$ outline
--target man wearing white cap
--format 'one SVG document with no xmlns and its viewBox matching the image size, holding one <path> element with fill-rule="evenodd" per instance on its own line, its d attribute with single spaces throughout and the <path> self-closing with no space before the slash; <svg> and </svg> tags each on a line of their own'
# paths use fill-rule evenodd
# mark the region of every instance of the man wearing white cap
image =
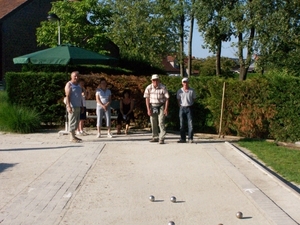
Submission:
<svg viewBox="0 0 300 225">
<path fill-rule="evenodd" d="M 164 85 L 160 83 L 159 77 L 157 74 L 153 74 L 151 78 L 152 82 L 152 84 L 148 85 L 145 90 L 144 94 L 144 98 L 146 99 L 147 114 L 150 116 L 150 120 L 152 129 L 152 138 L 149 142 L 159 142 L 160 144 L 164 144 L 164 141 L 166 133 L 165 122 L 165 118 L 168 114 L 169 99 L 169 95 L 168 91 Z M 160 129 L 160 134 L 158 134 L 158 125 Z"/>
<path fill-rule="evenodd" d="M 196 95 L 194 89 L 189 87 L 189 82 L 188 78 L 183 78 L 182 81 L 182 88 L 177 91 L 177 96 L 178 104 L 180 108 L 179 112 L 180 124 L 180 139 L 177 143 L 186 143 L 186 132 L 184 126 L 185 117 L 187 119 L 188 131 L 188 139 L 189 143 L 193 143 L 193 134 L 192 113 L 192 105 L 193 105 L 196 98 Z"/>
</svg>

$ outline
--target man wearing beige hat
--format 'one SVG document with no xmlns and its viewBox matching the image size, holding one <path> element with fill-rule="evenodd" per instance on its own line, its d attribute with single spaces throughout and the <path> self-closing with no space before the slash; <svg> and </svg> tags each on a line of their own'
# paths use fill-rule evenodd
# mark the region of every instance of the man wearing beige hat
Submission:
<svg viewBox="0 0 300 225">
<path fill-rule="evenodd" d="M 151 84 L 147 86 L 144 93 L 144 97 L 146 100 L 147 113 L 150 117 L 151 126 L 152 130 L 152 138 L 149 142 L 159 142 L 159 144 L 164 144 L 164 141 L 166 133 L 165 122 L 165 118 L 168 114 L 169 98 L 169 94 L 167 89 L 164 85 L 160 83 L 159 77 L 157 74 L 153 74 L 151 78 L 152 82 Z M 158 125 L 160 129 L 160 134 L 158 134 Z"/>
<path fill-rule="evenodd" d="M 184 122 L 186 117 L 188 128 L 188 139 L 189 143 L 193 143 L 193 132 L 192 111 L 192 105 L 193 105 L 196 98 L 196 95 L 194 89 L 189 87 L 189 82 L 188 78 L 183 78 L 182 81 L 182 88 L 180 88 L 177 92 L 177 99 L 179 107 L 180 107 L 179 111 L 180 125 L 180 139 L 177 143 L 186 143 L 186 132 L 184 126 Z"/>
</svg>

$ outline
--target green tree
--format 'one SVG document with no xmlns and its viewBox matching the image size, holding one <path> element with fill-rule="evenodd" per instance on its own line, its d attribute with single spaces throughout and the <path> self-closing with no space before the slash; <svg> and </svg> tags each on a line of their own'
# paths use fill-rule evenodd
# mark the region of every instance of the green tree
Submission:
<svg viewBox="0 0 300 225">
<path fill-rule="evenodd" d="M 109 29 L 111 40 L 119 46 L 121 55 L 128 58 L 133 58 L 148 61 L 156 65 L 161 65 L 162 57 L 171 52 L 176 52 L 176 48 L 178 45 L 178 40 L 176 34 L 176 28 L 174 22 L 171 20 L 172 16 L 172 9 L 170 3 L 163 5 L 160 1 L 140 0 L 108 0 L 105 2 L 112 7 L 112 25 Z"/>
<path fill-rule="evenodd" d="M 299 55 L 299 48 L 300 2 L 298 1 L 274 0 L 240 0 L 235 2 L 232 9 L 226 11 L 226 16 L 231 22 L 234 28 L 234 36 L 238 38 L 238 43 L 237 43 L 240 68 L 240 80 L 245 80 L 247 77 L 247 73 L 254 56 L 255 55 L 257 68 L 263 73 L 265 67 L 274 68 L 282 68 L 290 70 L 290 68 L 299 68 L 297 61 L 297 55 Z M 243 55 L 243 50 L 246 50 L 246 56 Z"/>
<path fill-rule="evenodd" d="M 179 40 L 179 45 L 177 48 L 177 56 L 179 63 L 181 76 L 185 76 L 185 63 L 184 59 L 185 57 L 184 50 L 185 40 L 188 39 L 188 75 L 192 74 L 191 73 L 192 61 L 192 40 L 194 25 L 194 4 L 195 0 L 170 0 L 169 3 L 171 15 L 170 20 L 174 26 L 175 30 L 175 34 Z M 163 0 L 160 4 L 165 6 L 166 2 Z M 186 26 L 186 22 L 190 22 L 190 26 Z"/>
<path fill-rule="evenodd" d="M 255 25 L 256 27 L 255 18 L 255 12 L 257 7 L 260 7 L 258 1 L 248 0 L 240 0 L 234 4 L 234 9 L 227 13 L 228 16 L 231 20 L 235 29 L 234 34 L 238 39 L 238 55 L 240 67 L 240 71 L 239 80 L 246 80 L 249 67 L 251 63 L 253 54 L 254 52 L 253 48 L 255 40 Z M 248 50 L 246 51 L 246 57 L 244 57 L 244 49 Z"/>
<path fill-rule="evenodd" d="M 232 10 L 232 6 L 235 0 L 220 0 L 212 1 L 198 0 L 195 4 L 195 17 L 197 21 L 199 32 L 202 33 L 205 42 L 204 46 L 208 48 L 212 53 L 216 54 L 216 58 L 215 67 L 216 75 L 221 75 L 221 56 L 222 42 L 226 41 L 230 41 L 232 33 L 231 21 L 226 17 L 226 13 L 228 10 Z"/>
<path fill-rule="evenodd" d="M 60 18 L 61 34 L 61 43 L 67 43 L 95 51 L 105 53 L 102 51 L 109 40 L 109 36 L 107 33 L 108 28 L 111 24 L 111 17 L 112 15 L 110 9 L 104 4 L 96 0 L 86 0 L 84 1 L 58 1 L 52 2 L 52 8 L 50 13 L 55 13 Z M 37 30 L 37 41 L 39 46 L 43 46 L 52 47 L 57 45 L 57 24 L 46 21 L 42 21 L 40 26 Z"/>
<path fill-rule="evenodd" d="M 257 65 L 262 73 L 265 68 L 285 69 L 289 74 L 299 75 L 300 67 L 299 63 L 300 45 L 300 1 L 266 0 L 261 2 L 262 6 L 257 8 L 256 12 L 257 34 L 259 36 L 259 40 L 256 45 L 257 54 L 258 56 Z"/>
<path fill-rule="evenodd" d="M 215 68 L 216 57 L 208 57 L 204 60 L 197 60 L 197 61 L 193 63 L 194 67 L 194 69 L 201 71 L 199 72 L 200 76 L 211 76 L 216 74 L 216 66 Z M 221 76 L 226 78 L 233 77 L 233 75 L 232 68 L 236 66 L 236 62 L 233 60 L 226 57 L 221 57 L 220 63 L 221 67 Z"/>
</svg>

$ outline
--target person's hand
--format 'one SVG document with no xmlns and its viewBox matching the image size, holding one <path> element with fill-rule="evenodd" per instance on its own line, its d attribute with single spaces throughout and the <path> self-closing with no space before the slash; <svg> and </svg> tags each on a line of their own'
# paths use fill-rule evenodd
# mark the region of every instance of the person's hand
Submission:
<svg viewBox="0 0 300 225">
<path fill-rule="evenodd" d="M 72 113 L 73 111 L 72 112 L 72 107 L 68 106 L 67 105 L 67 109 L 68 113 Z"/>
<path fill-rule="evenodd" d="M 104 105 L 103 106 L 104 111 L 107 111 L 107 107 L 108 106 Z"/>
<path fill-rule="evenodd" d="M 164 115 L 167 116 L 168 114 L 168 109 L 164 109 Z"/>
<path fill-rule="evenodd" d="M 149 109 L 147 111 L 148 116 L 152 116 L 152 111 L 153 110 Z"/>
</svg>

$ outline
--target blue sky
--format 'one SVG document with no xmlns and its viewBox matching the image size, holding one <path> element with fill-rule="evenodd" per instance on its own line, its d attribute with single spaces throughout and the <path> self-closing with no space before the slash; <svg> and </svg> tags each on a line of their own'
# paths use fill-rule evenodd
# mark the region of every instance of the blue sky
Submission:
<svg viewBox="0 0 300 225">
<path fill-rule="evenodd" d="M 203 40 L 199 33 L 197 31 L 198 36 L 195 35 L 193 38 L 192 49 L 192 55 L 196 57 L 197 58 L 206 58 L 209 56 L 213 56 L 213 53 L 209 52 L 208 49 L 203 49 L 201 45 L 203 44 Z M 222 47 L 222 51 L 221 53 L 222 57 L 236 58 L 235 53 L 236 55 L 236 49 L 230 46 L 231 44 L 231 42 L 223 42 Z M 187 49 L 186 52 L 187 54 Z"/>
<path fill-rule="evenodd" d="M 196 57 L 197 58 L 206 58 L 209 56 L 213 56 L 213 53 L 211 53 L 207 50 L 209 49 L 204 49 L 200 46 L 203 44 L 203 39 L 198 31 L 197 25 L 195 23 L 195 26 L 193 36 L 192 51 L 192 55 Z M 236 53 L 236 48 L 234 48 L 230 46 L 231 44 L 234 40 L 230 41 L 232 42 L 223 42 L 222 45 L 222 53 L 221 51 L 222 57 L 237 58 L 235 55 Z M 187 54 L 187 44 L 185 44 L 185 51 Z"/>
</svg>

